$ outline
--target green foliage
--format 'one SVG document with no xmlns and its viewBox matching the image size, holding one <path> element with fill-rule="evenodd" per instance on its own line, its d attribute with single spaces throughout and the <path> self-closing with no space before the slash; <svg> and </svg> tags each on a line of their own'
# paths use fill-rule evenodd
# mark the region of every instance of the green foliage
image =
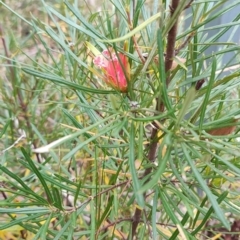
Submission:
<svg viewBox="0 0 240 240">
<path fill-rule="evenodd" d="M 3 45 L 1 52 L 0 101 L 2 110 L 0 114 L 1 159 L 0 166 L 0 188 L 2 195 L 0 202 L 0 231 L 7 230 L 17 225 L 19 231 L 27 230 L 29 239 L 130 239 L 135 236 L 139 239 L 206 239 L 219 233 L 219 228 L 231 229 L 232 223 L 228 215 L 237 222 L 240 211 L 238 188 L 240 181 L 239 146 L 238 122 L 240 73 L 239 44 L 232 42 L 233 35 L 239 32 L 240 13 L 230 22 L 214 26 L 208 26 L 239 5 L 239 0 L 223 5 L 227 1 L 192 1 L 182 0 L 175 10 L 170 10 L 168 1 L 135 1 L 123 1 L 113 0 L 103 2 L 97 6 L 80 1 L 57 1 L 53 4 L 44 1 L 29 3 L 27 10 L 32 4 L 32 14 L 30 19 L 24 9 L 17 10 L 7 1 L 0 1 L 0 5 L 4 10 L 2 17 L 7 26 L 1 26 L 1 38 Z M 127 93 L 121 93 L 108 86 L 104 81 L 104 72 L 93 64 L 94 54 L 110 48 L 112 52 L 126 54 L 130 67 Z M 167 70 L 166 63 L 170 46 L 177 55 L 174 60 L 177 66 Z M 21 29 L 11 26 L 6 16 L 11 14 L 12 22 L 22 23 L 22 28 L 29 30 L 27 36 L 19 34 Z M 176 41 L 171 47 L 169 36 L 176 23 L 178 28 Z M 221 50 L 209 54 L 205 51 L 220 44 Z M 219 130 L 230 128 L 234 130 L 226 134 L 214 134 Z M 225 42 L 220 42 L 222 37 L 228 30 L 232 31 Z M 224 62 L 225 54 L 233 54 L 228 63 Z M 148 57 L 144 60 L 142 52 L 148 52 Z M 128 71 L 126 65 L 124 70 L 127 77 Z M 210 35 L 211 30 L 217 30 Z"/>
</svg>

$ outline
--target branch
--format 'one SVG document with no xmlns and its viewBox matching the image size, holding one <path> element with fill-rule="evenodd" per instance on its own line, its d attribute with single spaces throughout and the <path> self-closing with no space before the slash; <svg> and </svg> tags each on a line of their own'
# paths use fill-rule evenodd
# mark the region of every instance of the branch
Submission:
<svg viewBox="0 0 240 240">
<path fill-rule="evenodd" d="M 178 18 L 177 20 L 176 18 L 175 23 L 173 26 L 170 30 L 167 37 L 167 45 L 165 61 L 165 71 L 167 74 L 170 70 L 172 66 L 173 60 L 174 55 L 175 57 L 175 44 L 176 40 L 178 23 Z M 179 0 L 172 0 L 172 4 L 170 8 L 171 10 L 171 17 L 172 17 L 179 4 Z M 166 80 L 166 85 L 168 86 L 170 82 L 170 77 L 169 74 Z"/>
<path fill-rule="evenodd" d="M 170 72 L 172 66 L 173 60 L 173 58 L 175 54 L 175 46 L 177 31 L 177 18 L 175 22 L 175 23 L 168 33 L 167 41 L 167 45 L 165 61 L 165 69 L 166 73 Z M 149 162 L 154 162 L 156 155 L 158 143 L 157 139 L 158 127 L 154 122 L 154 127 L 152 130 L 151 138 L 151 142 L 149 146 L 149 150 L 148 157 Z M 136 207 L 135 212 L 133 217 L 132 228 L 132 240 L 136 234 L 138 225 L 139 224 L 141 220 L 142 210 Z M 173 16 L 174 12 L 177 8 L 180 0 L 172 0 L 172 5 L 170 6 L 171 12 L 171 17 Z M 156 110 L 163 112 L 164 112 L 165 107 L 163 102 L 156 99 L 158 104 L 157 103 Z M 152 167 L 146 168 L 146 169 L 144 173 L 144 177 L 149 176 L 152 171 Z M 170 82 L 170 75 L 166 80 L 166 85 L 168 86 Z M 145 183 L 150 180 L 146 179 Z M 144 198 L 146 194 L 145 192 L 144 196 Z"/>
</svg>

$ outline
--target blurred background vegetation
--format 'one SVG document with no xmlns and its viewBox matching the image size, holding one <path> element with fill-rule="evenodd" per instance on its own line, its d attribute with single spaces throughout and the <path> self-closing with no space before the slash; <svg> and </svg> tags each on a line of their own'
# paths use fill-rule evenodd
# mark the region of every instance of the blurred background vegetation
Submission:
<svg viewBox="0 0 240 240">
<path fill-rule="evenodd" d="M 175 20 L 169 17 L 171 1 L 77 1 L 7 1 L 0 1 L 0 85 L 0 147 L 1 153 L 0 172 L 0 239 L 132 239 L 135 235 L 135 239 L 239 239 L 239 179 L 240 175 L 238 122 L 239 114 L 239 80 L 240 72 L 239 41 L 239 13 L 232 10 L 239 8 L 239 1 L 193 1 L 186 10 L 182 9 L 178 15 L 178 33 L 175 49 L 179 57 L 186 59 L 185 63 L 175 59 L 179 66 L 171 71 L 169 76 L 171 80 L 169 86 L 164 85 L 164 62 L 155 63 L 157 58 L 161 59 L 168 43 L 167 36 Z M 101 52 L 106 48 L 125 53 L 131 65 L 131 79 L 129 94 L 122 94 L 110 88 L 99 79 L 101 72 L 92 63 L 94 48 Z M 212 136 L 213 130 L 234 125 L 238 127 L 229 135 Z M 154 141 L 159 144 L 154 164 L 149 159 L 149 152 Z M 147 52 L 150 60 L 142 63 L 139 53 Z M 165 109 L 161 112 L 156 105 L 160 97 Z M 107 40 L 126 36 L 124 40 L 113 43 Z M 156 125 L 159 129 L 154 139 L 150 136 Z M 195 85 L 204 80 L 203 88 L 196 90 Z M 181 4 L 186 7 L 191 1 L 181 0 Z M 231 15 L 231 19 L 221 22 L 226 15 Z M 138 209 L 142 216 L 136 218 Z M 159 13 L 155 20 L 148 20 Z M 135 34 L 125 35 L 136 29 Z M 145 175 L 148 168 L 152 171 Z"/>
</svg>

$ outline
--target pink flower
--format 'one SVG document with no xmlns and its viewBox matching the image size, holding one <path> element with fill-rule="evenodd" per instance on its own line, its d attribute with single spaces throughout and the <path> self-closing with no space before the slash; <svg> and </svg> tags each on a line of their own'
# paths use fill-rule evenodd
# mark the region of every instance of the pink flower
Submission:
<svg viewBox="0 0 240 240">
<path fill-rule="evenodd" d="M 127 80 L 125 75 L 128 71 L 128 62 L 127 58 L 124 54 L 120 53 L 119 53 L 117 57 L 116 54 L 111 52 L 107 49 L 103 51 L 101 55 L 96 56 L 93 61 L 94 64 L 99 67 L 103 71 L 104 75 L 104 80 L 107 84 L 113 88 L 122 92 L 126 92 L 127 90 Z M 125 73 L 122 67 L 123 66 L 125 70 Z"/>
</svg>

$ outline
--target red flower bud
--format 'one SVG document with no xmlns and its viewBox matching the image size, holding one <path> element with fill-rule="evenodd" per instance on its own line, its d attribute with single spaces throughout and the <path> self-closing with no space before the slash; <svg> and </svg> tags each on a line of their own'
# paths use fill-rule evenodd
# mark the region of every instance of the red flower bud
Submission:
<svg viewBox="0 0 240 240">
<path fill-rule="evenodd" d="M 125 74 L 127 73 L 122 69 L 124 68 L 126 72 L 128 68 L 128 62 L 127 58 L 124 54 L 120 53 L 119 53 L 117 57 L 116 54 L 111 52 L 107 49 L 103 51 L 101 55 L 96 56 L 92 62 L 102 70 L 104 74 L 104 78 L 103 79 L 107 84 L 113 88 L 122 92 L 126 92 L 127 90 L 127 80 Z"/>
</svg>

